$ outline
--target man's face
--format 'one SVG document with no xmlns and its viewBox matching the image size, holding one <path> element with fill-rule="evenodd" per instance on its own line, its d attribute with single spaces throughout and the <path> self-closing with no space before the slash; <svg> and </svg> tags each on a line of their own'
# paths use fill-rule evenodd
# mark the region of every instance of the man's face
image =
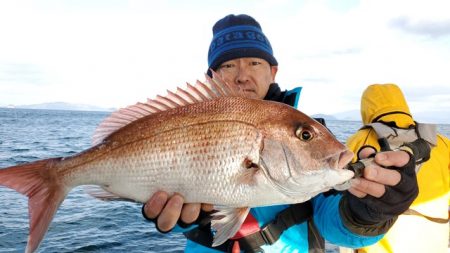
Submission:
<svg viewBox="0 0 450 253">
<path fill-rule="evenodd" d="M 277 70 L 277 66 L 271 66 L 266 60 L 259 58 L 237 58 L 223 63 L 219 66 L 216 72 L 228 83 L 243 91 L 247 98 L 262 99 L 267 95 L 270 84 L 274 82 Z"/>
</svg>

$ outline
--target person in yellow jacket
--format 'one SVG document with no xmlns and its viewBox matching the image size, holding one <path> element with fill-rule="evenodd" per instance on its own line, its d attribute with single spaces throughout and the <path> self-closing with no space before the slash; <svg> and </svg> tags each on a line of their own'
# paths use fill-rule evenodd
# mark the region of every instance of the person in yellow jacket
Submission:
<svg viewBox="0 0 450 253">
<path fill-rule="evenodd" d="M 347 140 L 347 146 L 356 154 L 354 160 L 355 162 L 363 149 L 367 153 L 367 146 L 375 151 L 382 151 L 396 148 L 406 140 L 417 139 L 418 135 L 429 143 L 432 149 L 428 160 L 416 166 L 416 170 L 419 189 L 419 194 L 408 210 L 404 214 L 400 215 L 393 226 L 379 242 L 368 247 L 357 250 L 357 252 L 392 252 L 396 253 L 427 252 L 437 253 L 442 252 L 448 252 L 449 236 L 448 210 L 449 204 L 450 139 L 437 133 L 434 125 L 420 124 L 414 121 L 404 96 L 400 88 L 394 84 L 376 84 L 368 86 L 361 96 L 361 115 L 364 126 Z"/>
</svg>

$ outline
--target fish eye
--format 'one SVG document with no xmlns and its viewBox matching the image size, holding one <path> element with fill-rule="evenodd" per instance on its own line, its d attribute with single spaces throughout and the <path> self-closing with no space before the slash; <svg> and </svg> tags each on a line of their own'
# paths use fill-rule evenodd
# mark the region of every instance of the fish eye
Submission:
<svg viewBox="0 0 450 253">
<path fill-rule="evenodd" d="M 299 127 L 296 131 L 296 135 L 300 140 L 304 141 L 308 141 L 312 140 L 314 136 L 313 131 L 309 130 L 311 129 L 302 128 L 304 127 Z"/>
</svg>

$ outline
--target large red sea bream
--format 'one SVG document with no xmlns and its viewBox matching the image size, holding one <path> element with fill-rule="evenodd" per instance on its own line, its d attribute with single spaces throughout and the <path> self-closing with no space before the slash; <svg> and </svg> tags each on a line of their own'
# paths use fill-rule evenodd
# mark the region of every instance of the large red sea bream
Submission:
<svg viewBox="0 0 450 253">
<path fill-rule="evenodd" d="M 351 178 L 353 173 L 342 168 L 352 159 L 352 154 L 325 127 L 296 109 L 282 103 L 244 98 L 238 91 L 216 78 L 207 78 L 206 84 L 199 82 L 195 85 L 177 91 L 117 111 L 100 124 L 94 135 L 94 142 L 91 148 L 73 156 L 47 159 L 0 169 L 0 185 L 12 188 L 29 197 L 30 230 L 26 252 L 34 252 L 43 238 L 56 211 L 66 196 L 74 187 L 82 185 L 94 185 L 98 188 L 89 192 L 96 197 L 113 200 L 130 200 L 144 203 L 158 190 L 182 194 L 187 202 L 213 203 L 218 210 L 212 219 L 212 226 L 216 231 L 213 245 L 219 245 L 235 234 L 246 217 L 250 207 L 302 202 Z"/>
</svg>

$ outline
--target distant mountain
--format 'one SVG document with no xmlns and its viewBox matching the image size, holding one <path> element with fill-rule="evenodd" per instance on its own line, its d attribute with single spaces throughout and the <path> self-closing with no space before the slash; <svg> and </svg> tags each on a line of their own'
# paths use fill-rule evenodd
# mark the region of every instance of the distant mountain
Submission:
<svg viewBox="0 0 450 253">
<path fill-rule="evenodd" d="M 335 116 L 324 114 L 314 114 L 312 115 L 311 116 L 311 117 L 316 118 L 322 118 L 326 120 L 326 121 L 329 120 L 338 120 Z"/>
<path fill-rule="evenodd" d="M 60 110 L 65 110 L 84 111 L 113 111 L 116 109 L 112 108 L 104 108 L 96 106 L 83 104 L 74 104 L 62 102 L 53 102 L 49 103 L 34 104 L 28 105 L 16 105 L 15 108 L 32 109 L 39 109 Z"/>
<path fill-rule="evenodd" d="M 361 115 L 359 110 L 349 110 L 351 111 L 346 111 L 338 113 L 333 114 L 333 116 L 337 118 L 339 120 L 356 121 L 361 121 Z"/>
<path fill-rule="evenodd" d="M 49 103 L 45 103 L 26 105 L 3 105 L 3 107 L 10 108 L 38 109 L 61 110 L 90 111 L 115 111 L 115 108 L 105 108 L 91 105 L 81 104 L 74 104 L 62 102 L 53 102 Z M 425 123 L 444 124 L 450 124 L 450 111 L 429 111 L 427 112 L 418 112 L 414 113 L 414 117 L 416 121 Z M 323 118 L 326 120 L 336 120 L 357 121 L 361 121 L 360 110 L 351 110 L 343 112 L 331 114 L 315 114 L 311 117 L 319 118 Z"/>
<path fill-rule="evenodd" d="M 332 114 L 333 115 L 327 114 L 315 114 L 311 115 L 312 117 L 317 118 L 323 118 L 326 120 L 336 120 L 355 121 L 360 121 L 359 111 L 355 110 L 353 111 L 349 111 Z"/>
<path fill-rule="evenodd" d="M 419 112 L 413 113 L 414 119 L 419 122 L 425 123 L 444 124 L 450 124 L 450 112 L 446 111 L 429 111 L 425 112 Z M 360 110 L 353 110 L 337 113 L 331 115 L 323 114 L 315 114 L 311 117 L 320 117 L 326 120 L 334 120 L 357 121 L 361 121 Z"/>
</svg>

